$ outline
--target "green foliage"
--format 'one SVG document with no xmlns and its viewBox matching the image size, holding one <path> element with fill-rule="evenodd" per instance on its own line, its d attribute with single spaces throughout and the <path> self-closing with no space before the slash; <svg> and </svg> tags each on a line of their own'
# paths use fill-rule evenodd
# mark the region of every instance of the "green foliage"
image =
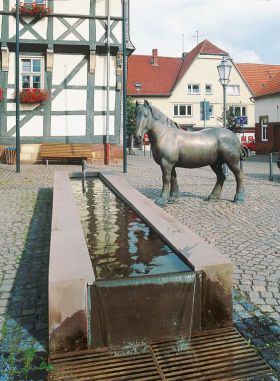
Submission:
<svg viewBox="0 0 280 381">
<path fill-rule="evenodd" d="M 232 108 L 230 108 L 230 109 L 226 111 L 226 128 L 230 130 L 235 133 L 239 133 L 242 132 L 242 128 L 238 123 L 237 125 L 236 120 L 234 112 Z M 222 116 L 217 118 L 218 121 L 223 123 L 223 113 Z"/>
<path fill-rule="evenodd" d="M 127 100 L 127 137 L 132 137 L 130 136 L 134 134 L 136 127 L 136 118 L 135 116 L 136 104 L 132 97 L 128 97 Z"/>
<path fill-rule="evenodd" d="M 230 108 L 226 113 L 226 128 L 230 130 L 235 133 L 238 133 L 242 131 L 242 130 L 241 126 L 236 123 L 236 120 L 234 112 L 232 108 Z"/>
<path fill-rule="evenodd" d="M 41 358 L 38 358 L 35 345 L 35 341 L 30 343 L 30 346 L 22 348 L 23 336 L 23 330 L 18 326 L 12 328 L 12 332 L 9 332 L 9 328 L 5 320 L 0 335 L 0 346 L 4 346 L 8 356 L 0 355 L 0 381 L 12 381 L 15 379 L 25 380 L 27 381 L 32 371 L 45 371 L 50 372 L 54 369 L 53 365 L 43 361 L 40 362 L 39 366 L 35 364 Z"/>
</svg>

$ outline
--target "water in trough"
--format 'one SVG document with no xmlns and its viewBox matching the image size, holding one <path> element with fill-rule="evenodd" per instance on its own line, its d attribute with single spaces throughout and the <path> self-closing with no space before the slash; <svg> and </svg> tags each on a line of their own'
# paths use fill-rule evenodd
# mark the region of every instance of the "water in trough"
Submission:
<svg viewBox="0 0 280 381">
<path fill-rule="evenodd" d="M 137 277 L 142 276 L 192 271 L 185 262 L 179 258 L 139 216 L 112 193 L 106 185 L 99 178 L 89 178 L 83 182 L 80 180 L 72 180 L 72 184 L 75 198 L 77 203 L 95 275 L 97 280 L 104 280 Z"/>
</svg>

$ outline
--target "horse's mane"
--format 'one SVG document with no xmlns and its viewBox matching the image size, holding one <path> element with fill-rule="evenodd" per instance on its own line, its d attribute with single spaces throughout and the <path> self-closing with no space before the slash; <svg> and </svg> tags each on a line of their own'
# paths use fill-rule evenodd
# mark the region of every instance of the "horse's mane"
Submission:
<svg viewBox="0 0 280 381">
<path fill-rule="evenodd" d="M 161 122 L 168 127 L 179 129 L 181 130 L 181 127 L 175 122 L 169 118 L 156 107 L 152 105 L 149 102 L 148 107 L 150 108 L 152 115 L 153 116 L 155 120 L 157 120 Z"/>
</svg>

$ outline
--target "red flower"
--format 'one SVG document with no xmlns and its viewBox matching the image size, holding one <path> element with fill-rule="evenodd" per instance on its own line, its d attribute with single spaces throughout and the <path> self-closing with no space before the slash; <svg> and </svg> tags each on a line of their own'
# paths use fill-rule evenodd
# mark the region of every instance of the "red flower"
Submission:
<svg viewBox="0 0 280 381">
<path fill-rule="evenodd" d="M 31 4 L 20 3 L 19 10 L 20 15 L 23 16 L 38 16 L 43 17 L 51 13 L 51 9 L 46 7 L 46 5 L 44 4 L 37 4 L 35 0 L 35 2 Z M 15 14 L 16 10 L 14 7 L 11 12 Z"/>
<path fill-rule="evenodd" d="M 0 100 L 1 102 L 4 98 L 3 94 L 3 90 L 4 89 L 0 88 Z"/>
<path fill-rule="evenodd" d="M 27 104 L 36 103 L 40 103 L 46 100 L 47 100 L 49 95 L 47 90 L 45 89 L 29 88 L 27 89 L 23 89 L 20 93 L 20 103 L 29 103 Z"/>
</svg>

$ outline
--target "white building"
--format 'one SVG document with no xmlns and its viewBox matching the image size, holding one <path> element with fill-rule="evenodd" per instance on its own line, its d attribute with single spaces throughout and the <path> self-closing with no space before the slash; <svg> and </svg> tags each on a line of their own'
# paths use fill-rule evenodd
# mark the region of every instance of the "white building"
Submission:
<svg viewBox="0 0 280 381">
<path fill-rule="evenodd" d="M 217 68 L 224 56 L 229 60 L 232 66 L 229 83 L 227 87 L 227 108 L 232 108 L 236 116 L 246 116 L 248 121 L 244 128 L 254 128 L 255 122 L 255 116 L 254 103 L 251 99 L 253 94 L 249 86 L 228 54 L 208 41 L 204 40 L 181 58 L 159 57 L 155 48 L 151 56 L 133 55 L 129 57 L 128 66 L 128 94 L 139 100 L 147 99 L 182 127 L 191 130 L 204 128 L 204 121 L 202 115 L 202 103 L 205 99 L 210 104 L 210 119 L 206 120 L 205 127 L 213 127 L 222 126 L 223 100 L 223 89 L 219 79 Z"/>
<path fill-rule="evenodd" d="M 121 135 L 122 69 L 122 0 L 66 0 L 29 0 L 24 2 L 25 7 L 31 3 L 50 7 L 51 13 L 44 17 L 20 15 L 20 89 L 29 88 L 47 89 L 49 96 L 48 100 L 41 103 L 29 104 L 21 104 L 20 108 L 21 114 L 20 125 L 22 149 L 21 158 L 35 160 L 42 143 L 84 143 L 93 144 L 93 150 L 104 152 L 103 144 L 107 135 L 111 144 L 119 146 L 122 139 Z M 0 145 L 14 144 L 15 140 L 15 45 L 16 21 L 12 10 L 15 6 L 15 0 L 0 0 L 0 29 L 1 33 L 0 86 L 3 90 L 3 99 L 0 103 Z M 130 53 L 133 48 L 129 40 L 128 31 L 128 1 L 126 1 L 127 48 Z M 109 104 L 107 104 L 107 90 L 109 94 Z M 110 39 L 106 38 L 110 32 Z"/>
</svg>

